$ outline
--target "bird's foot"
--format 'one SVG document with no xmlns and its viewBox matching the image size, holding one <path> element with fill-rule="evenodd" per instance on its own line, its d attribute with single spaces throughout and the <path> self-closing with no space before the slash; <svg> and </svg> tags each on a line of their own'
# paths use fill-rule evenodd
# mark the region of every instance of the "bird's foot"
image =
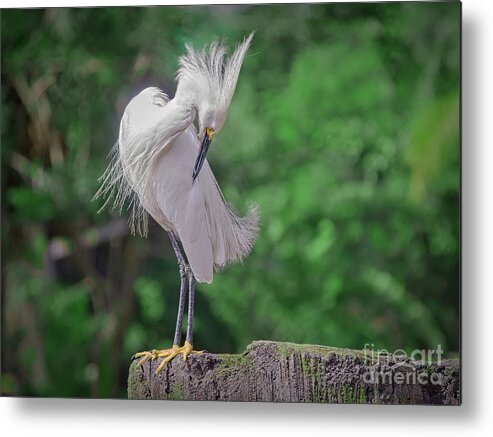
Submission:
<svg viewBox="0 0 493 437">
<path fill-rule="evenodd" d="M 138 364 L 142 365 L 150 360 L 154 360 L 160 358 L 164 358 L 156 370 L 156 374 L 159 374 L 164 367 L 169 362 L 178 355 L 182 353 L 183 361 L 186 361 L 188 356 L 194 354 L 203 354 L 205 351 L 198 351 L 194 350 L 192 346 L 189 342 L 185 341 L 184 346 L 180 347 L 178 345 L 174 345 L 169 349 L 158 350 L 154 349 L 150 351 L 139 352 L 134 354 L 133 358 L 141 358 Z"/>
</svg>

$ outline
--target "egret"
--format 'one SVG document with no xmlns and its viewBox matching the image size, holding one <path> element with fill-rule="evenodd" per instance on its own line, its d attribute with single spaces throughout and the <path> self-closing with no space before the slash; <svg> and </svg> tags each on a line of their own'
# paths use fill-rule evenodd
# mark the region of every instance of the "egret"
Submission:
<svg viewBox="0 0 493 437">
<path fill-rule="evenodd" d="M 181 280 L 178 309 L 173 345 L 169 349 L 140 352 L 134 355 L 141 365 L 147 361 L 163 358 L 156 372 L 160 372 L 169 361 L 181 353 L 184 361 L 189 355 L 204 353 L 193 349 L 193 322 L 195 282 L 211 284 L 214 270 L 222 269 L 229 264 L 243 259 L 252 249 L 258 229 L 257 206 L 251 206 L 244 217 L 235 214 L 226 202 L 206 158 L 212 139 L 223 127 L 236 86 L 242 64 L 252 39 L 253 32 L 229 55 L 224 43 L 216 41 L 198 52 L 186 44 L 187 53 L 180 57 L 175 96 L 172 100 L 158 88 L 146 88 L 129 102 L 121 120 L 118 140 L 112 150 L 112 160 L 100 179 L 101 185 L 94 198 L 107 197 L 102 209 L 110 203 L 121 212 L 127 201 L 131 210 L 129 222 L 132 232 L 146 236 L 148 229 L 148 214 L 167 232 L 177 258 Z M 181 346 L 182 326 L 187 290 L 188 296 L 186 342 Z M 193 124 L 198 116 L 198 132 Z"/>
</svg>

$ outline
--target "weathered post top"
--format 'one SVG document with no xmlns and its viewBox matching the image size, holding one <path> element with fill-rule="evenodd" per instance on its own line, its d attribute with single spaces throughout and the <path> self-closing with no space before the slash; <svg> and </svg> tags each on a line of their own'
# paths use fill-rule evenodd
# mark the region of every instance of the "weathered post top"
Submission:
<svg viewBox="0 0 493 437">
<path fill-rule="evenodd" d="M 397 360 L 391 356 L 374 358 L 364 351 L 269 341 L 256 341 L 249 345 L 243 354 L 213 354 L 193 355 L 185 362 L 179 358 L 172 360 L 158 376 L 154 373 L 161 361 L 149 361 L 140 367 L 135 359 L 130 366 L 128 385 L 128 395 L 130 399 L 157 399 L 298 402 L 456 405 L 460 405 L 459 360 L 443 360 L 439 363 L 426 364 L 406 358 Z"/>
</svg>

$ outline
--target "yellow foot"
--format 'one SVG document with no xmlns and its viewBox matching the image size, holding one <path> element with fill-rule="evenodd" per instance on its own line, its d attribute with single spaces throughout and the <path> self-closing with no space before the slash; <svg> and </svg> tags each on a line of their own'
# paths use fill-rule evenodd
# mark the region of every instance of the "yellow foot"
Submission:
<svg viewBox="0 0 493 437">
<path fill-rule="evenodd" d="M 138 364 L 142 365 L 149 360 L 154 360 L 160 358 L 165 358 L 160 364 L 156 370 L 156 374 L 159 374 L 166 364 L 174 358 L 181 353 L 183 357 L 183 361 L 186 361 L 188 356 L 192 354 L 203 354 L 205 351 L 198 351 L 194 350 L 191 344 L 186 341 L 184 346 L 180 347 L 177 345 L 173 345 L 171 349 L 158 350 L 154 349 L 150 351 L 139 352 L 134 354 L 133 358 L 141 358 Z"/>
</svg>

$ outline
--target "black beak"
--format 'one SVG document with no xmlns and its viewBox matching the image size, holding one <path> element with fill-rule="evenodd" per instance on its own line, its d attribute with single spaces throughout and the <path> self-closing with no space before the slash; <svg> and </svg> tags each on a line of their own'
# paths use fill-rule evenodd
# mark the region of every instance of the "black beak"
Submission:
<svg viewBox="0 0 493 437">
<path fill-rule="evenodd" d="M 200 148 L 199 153 L 195 162 L 192 179 L 194 182 L 197 177 L 202 167 L 206 157 L 212 138 L 213 134 L 211 134 L 211 130 L 206 129 L 202 143 Z"/>
</svg>

